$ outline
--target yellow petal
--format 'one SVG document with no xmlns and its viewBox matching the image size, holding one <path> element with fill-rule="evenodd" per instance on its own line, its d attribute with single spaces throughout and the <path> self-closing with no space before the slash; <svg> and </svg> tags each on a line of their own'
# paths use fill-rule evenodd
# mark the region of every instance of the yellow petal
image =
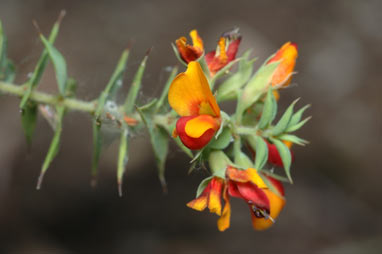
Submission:
<svg viewBox="0 0 382 254">
<path fill-rule="evenodd" d="M 220 109 L 211 91 L 207 80 L 198 62 L 190 62 L 188 65 L 187 71 L 178 75 L 173 81 L 170 87 L 168 95 L 169 105 L 181 116 L 191 116 L 203 114 L 207 114 L 212 116 L 219 117 L 220 115 Z"/>
<path fill-rule="evenodd" d="M 284 206 L 286 202 L 285 199 L 278 196 L 269 190 L 264 190 L 264 191 L 268 198 L 270 203 L 270 216 L 274 219 L 276 219 Z M 254 216 L 252 216 L 252 221 L 254 229 L 259 230 L 264 230 L 268 228 L 273 225 L 273 223 L 271 219 L 262 218 L 258 218 Z"/>
<path fill-rule="evenodd" d="M 221 214 L 222 207 L 221 202 L 221 195 L 223 183 L 223 179 L 215 177 L 210 181 L 211 188 L 208 199 L 208 207 L 211 213 L 216 213 L 219 217 Z"/>
<path fill-rule="evenodd" d="M 226 52 L 225 46 L 226 46 L 225 38 L 223 37 L 221 37 L 218 43 L 220 51 L 219 54 L 219 59 L 221 62 L 222 63 L 226 63 L 228 59 Z"/>
<path fill-rule="evenodd" d="M 188 136 L 194 138 L 198 138 L 202 136 L 208 129 L 212 129 L 216 131 L 219 127 L 220 124 L 219 124 L 217 119 L 209 115 L 200 115 L 188 121 L 185 127 L 185 131 Z"/>
<path fill-rule="evenodd" d="M 193 44 L 193 46 L 199 48 L 200 51 L 204 51 L 204 47 L 203 42 L 201 38 L 198 34 L 197 30 L 193 29 L 195 30 L 192 30 L 189 34 L 192 40 Z"/>
<path fill-rule="evenodd" d="M 230 227 L 230 223 L 231 209 L 230 202 L 227 189 L 226 191 L 225 189 L 224 192 L 223 197 L 225 201 L 225 204 L 222 215 L 218 220 L 217 224 L 219 231 L 224 231 L 228 228 Z"/>
<path fill-rule="evenodd" d="M 249 177 L 249 180 L 253 183 L 257 185 L 257 187 L 264 189 L 264 188 L 268 188 L 267 186 L 261 177 L 258 173 L 256 169 L 250 168 L 249 167 L 246 171 Z"/>
</svg>

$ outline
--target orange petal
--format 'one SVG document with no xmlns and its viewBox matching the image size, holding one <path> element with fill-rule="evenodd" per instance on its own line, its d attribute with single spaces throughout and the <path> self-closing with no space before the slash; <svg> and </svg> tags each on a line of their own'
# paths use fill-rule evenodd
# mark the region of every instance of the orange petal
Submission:
<svg viewBox="0 0 382 254">
<path fill-rule="evenodd" d="M 270 216 L 274 219 L 276 219 L 284 206 L 286 202 L 285 199 L 282 198 L 278 196 L 269 190 L 264 190 L 269 200 L 270 204 Z M 253 228 L 257 230 L 264 230 L 268 228 L 273 225 L 273 223 L 271 219 L 261 218 L 256 217 L 252 212 L 252 220 Z"/>
<path fill-rule="evenodd" d="M 205 195 L 201 195 L 201 196 L 193 200 L 188 203 L 187 202 L 187 206 L 195 210 L 199 211 L 203 211 L 207 206 L 207 196 Z"/>
<path fill-rule="evenodd" d="M 198 62 L 190 62 L 188 65 L 187 71 L 178 75 L 173 81 L 170 87 L 168 95 L 169 104 L 180 116 L 191 116 L 205 114 L 216 117 L 220 117 L 220 109 L 211 91 L 207 80 Z"/>
<path fill-rule="evenodd" d="M 231 209 L 229 197 L 227 189 L 227 187 L 226 185 L 223 193 L 223 197 L 225 202 L 225 204 L 222 215 L 218 220 L 217 224 L 219 231 L 225 231 L 228 227 L 229 229 L 230 223 Z"/>
<path fill-rule="evenodd" d="M 286 42 L 275 55 L 273 58 L 268 61 L 268 63 L 282 60 L 281 61 L 281 62 L 277 68 L 272 78 L 272 86 L 276 86 L 280 85 L 285 86 L 289 85 L 291 78 L 291 76 L 295 66 L 297 55 L 298 57 L 297 45 L 293 43 L 289 42 Z"/>
<path fill-rule="evenodd" d="M 204 134 L 208 129 L 212 129 L 216 131 L 219 129 L 220 125 L 220 121 L 217 119 L 209 115 L 201 115 L 196 117 L 195 117 L 187 122 L 185 126 L 185 131 L 188 136 L 194 138 L 198 138 Z"/>
<path fill-rule="evenodd" d="M 209 184 L 211 189 L 209 194 L 208 201 L 208 207 L 211 213 L 215 213 L 220 216 L 221 214 L 222 205 L 221 204 L 221 195 L 223 183 L 223 179 L 215 177 L 214 177 Z"/>
</svg>

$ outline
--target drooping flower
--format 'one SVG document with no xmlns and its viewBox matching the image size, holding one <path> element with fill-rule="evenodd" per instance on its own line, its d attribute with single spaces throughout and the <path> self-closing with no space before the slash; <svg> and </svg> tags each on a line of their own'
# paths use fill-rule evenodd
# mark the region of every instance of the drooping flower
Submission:
<svg viewBox="0 0 382 254">
<path fill-rule="evenodd" d="M 277 148 L 275 145 L 265 140 L 267 144 L 268 148 L 268 162 L 275 165 L 282 167 L 283 167 L 283 163 L 281 157 Z M 284 144 L 290 149 L 292 145 L 292 143 L 288 141 L 283 141 Z M 294 159 L 294 155 L 291 150 L 290 150 L 292 158 L 292 162 Z"/>
<path fill-rule="evenodd" d="M 217 224 L 219 230 L 223 231 L 229 228 L 231 212 L 230 197 L 235 197 L 243 199 L 248 204 L 251 215 L 253 228 L 257 230 L 263 230 L 270 227 L 278 216 L 286 202 L 284 198 L 284 192 L 282 184 L 278 181 L 270 177 L 266 176 L 275 189 L 276 188 L 278 192 L 277 194 L 269 189 L 255 169 L 251 168 L 244 170 L 240 170 L 230 166 L 228 166 L 226 170 L 226 176 L 223 183 L 220 178 L 214 177 L 204 190 L 202 194 L 194 200 L 188 203 L 187 206 L 196 210 L 201 211 L 205 209 L 208 205 L 210 211 L 220 215 L 221 208 L 220 198 L 221 188 L 223 188 L 223 192 L 222 194 L 225 204 L 222 212 Z M 217 200 L 216 195 L 220 194 L 218 200 L 213 203 L 218 205 L 210 207 L 208 203 L 212 196 L 212 189 L 215 189 L 213 200 Z M 213 179 L 219 179 L 219 184 L 215 184 L 217 180 Z"/>
<path fill-rule="evenodd" d="M 217 49 L 206 54 L 205 57 L 208 67 L 212 77 L 221 69 L 229 63 L 235 59 L 238 48 L 241 41 L 241 37 L 239 33 L 237 28 L 233 30 L 225 33 L 220 37 L 218 44 Z"/>
<path fill-rule="evenodd" d="M 268 64 L 277 61 L 281 61 L 274 73 L 272 79 L 271 83 L 273 87 L 278 86 L 285 87 L 289 85 L 291 80 L 296 61 L 298 54 L 297 44 L 288 42 L 281 47 L 271 59 L 267 62 Z"/>
<path fill-rule="evenodd" d="M 220 127 L 221 122 L 220 113 L 220 109 L 211 91 L 207 80 L 203 72 L 199 63 L 193 61 L 188 64 L 187 71 L 178 75 L 173 81 L 169 89 L 168 98 L 170 106 L 182 117 L 177 121 L 173 136 L 175 137 L 179 136 L 183 144 L 190 149 L 195 150 L 203 148 L 211 139 Z"/>
<path fill-rule="evenodd" d="M 187 39 L 184 37 L 180 37 L 180 38 L 176 40 L 176 45 L 180 56 L 185 63 L 188 63 L 192 61 L 196 61 L 198 59 L 203 55 L 204 51 L 203 41 L 202 40 L 198 34 L 197 30 L 193 29 L 189 34 L 192 40 L 193 45 L 191 45 L 187 44 Z"/>
</svg>

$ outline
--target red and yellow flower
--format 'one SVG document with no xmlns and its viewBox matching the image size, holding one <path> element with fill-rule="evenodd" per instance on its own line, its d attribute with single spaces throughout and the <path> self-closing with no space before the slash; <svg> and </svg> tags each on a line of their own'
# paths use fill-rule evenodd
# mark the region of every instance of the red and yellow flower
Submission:
<svg viewBox="0 0 382 254">
<path fill-rule="evenodd" d="M 267 63 L 267 64 L 278 61 L 281 61 L 274 73 L 272 79 L 271 83 L 273 87 L 278 86 L 287 87 L 290 83 L 297 58 L 298 56 L 298 51 L 297 44 L 289 42 L 286 42 L 276 53 Z"/>
<path fill-rule="evenodd" d="M 189 34 L 192 40 L 193 45 L 191 45 L 187 44 L 187 39 L 184 37 L 180 37 L 180 38 L 176 40 L 176 45 L 180 56 L 185 63 L 188 63 L 192 61 L 196 61 L 198 59 L 203 55 L 204 51 L 203 41 L 202 40 L 198 34 L 197 30 L 193 29 Z"/>
<path fill-rule="evenodd" d="M 218 44 L 217 49 L 206 54 L 205 57 L 208 67 L 212 77 L 221 69 L 236 58 L 236 54 L 238 50 L 239 45 L 241 41 L 241 37 L 237 30 L 233 30 L 232 32 L 224 33 L 220 38 Z"/>
<path fill-rule="evenodd" d="M 220 110 L 215 98 L 212 93 L 207 80 L 203 72 L 199 63 L 193 61 L 188 64 L 187 71 L 178 75 L 173 81 L 169 89 L 168 98 L 170 106 L 182 117 L 177 121 L 173 136 L 175 137 L 179 136 L 183 144 L 190 149 L 195 150 L 203 148 L 211 139 L 219 128 L 221 123 Z"/>
<path fill-rule="evenodd" d="M 272 185 L 276 188 L 279 193 L 277 194 L 271 191 L 264 182 L 256 170 L 252 168 L 244 170 L 239 170 L 233 167 L 227 166 L 225 179 L 214 176 L 201 195 L 194 200 L 188 203 L 187 206 L 196 210 L 201 211 L 208 207 L 210 211 L 220 216 L 217 223 L 219 231 L 223 231 L 229 228 L 231 212 L 230 197 L 235 197 L 243 199 L 248 205 L 251 213 L 253 228 L 257 230 L 263 230 L 270 227 L 278 216 L 286 202 L 284 198 L 284 192 L 282 184 L 273 178 L 266 176 Z M 225 203 L 222 213 L 221 211 L 222 207 L 220 195 L 222 193 Z"/>
<path fill-rule="evenodd" d="M 241 36 L 236 29 L 229 32 L 224 33 L 220 38 L 218 44 L 217 49 L 210 52 L 205 55 L 205 59 L 209 69 L 211 76 L 213 76 L 221 69 L 229 63 L 235 59 L 238 48 L 241 41 Z M 182 60 L 186 63 L 197 60 L 203 55 L 204 51 L 203 41 L 198 34 L 196 30 L 192 30 L 190 33 L 193 45 L 187 44 L 187 40 L 184 36 L 176 40 L 176 45 L 180 56 Z"/>
</svg>

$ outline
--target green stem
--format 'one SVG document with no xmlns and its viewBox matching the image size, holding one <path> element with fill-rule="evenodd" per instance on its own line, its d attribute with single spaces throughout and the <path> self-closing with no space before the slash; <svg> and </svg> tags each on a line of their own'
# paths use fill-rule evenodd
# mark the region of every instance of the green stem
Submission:
<svg viewBox="0 0 382 254">
<path fill-rule="evenodd" d="M 32 91 L 30 98 L 32 100 L 39 103 L 47 104 L 56 106 L 61 105 L 71 110 L 84 111 L 82 112 L 94 113 L 96 107 L 96 103 L 92 102 L 88 102 L 76 99 L 66 98 L 62 98 L 62 97 L 45 93 L 44 92 Z M 26 92 L 26 87 L 0 81 L 0 93 L 4 93 L 8 94 L 22 97 Z"/>
</svg>

